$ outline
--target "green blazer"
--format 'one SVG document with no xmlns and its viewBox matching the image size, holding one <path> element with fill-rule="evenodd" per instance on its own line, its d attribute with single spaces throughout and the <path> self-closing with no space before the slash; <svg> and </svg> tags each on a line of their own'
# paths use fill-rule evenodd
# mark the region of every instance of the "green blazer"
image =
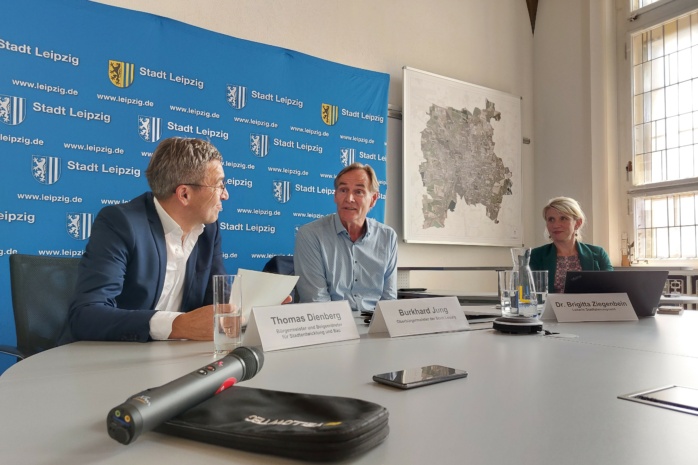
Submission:
<svg viewBox="0 0 698 465">
<path fill-rule="evenodd" d="M 548 270 L 549 288 L 549 292 L 553 293 L 557 260 L 557 250 L 554 244 L 550 243 L 536 248 L 533 248 L 531 252 L 530 265 L 531 270 Z M 609 258 L 603 247 L 583 243 L 577 241 L 577 249 L 582 270 L 614 270 Z"/>
</svg>

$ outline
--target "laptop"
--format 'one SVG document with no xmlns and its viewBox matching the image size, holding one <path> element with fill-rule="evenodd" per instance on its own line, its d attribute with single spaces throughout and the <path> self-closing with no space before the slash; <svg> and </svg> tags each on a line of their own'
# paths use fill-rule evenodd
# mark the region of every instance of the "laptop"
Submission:
<svg viewBox="0 0 698 465">
<path fill-rule="evenodd" d="M 668 271 L 642 270 L 630 271 L 624 270 L 622 271 L 568 271 L 566 275 L 565 288 L 565 293 L 626 293 L 638 317 L 646 317 L 655 315 L 668 275 Z"/>
</svg>

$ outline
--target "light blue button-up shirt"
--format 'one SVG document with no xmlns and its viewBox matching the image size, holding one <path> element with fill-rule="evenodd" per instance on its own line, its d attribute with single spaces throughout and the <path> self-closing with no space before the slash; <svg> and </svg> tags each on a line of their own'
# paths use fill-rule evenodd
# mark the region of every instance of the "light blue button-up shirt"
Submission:
<svg viewBox="0 0 698 465">
<path fill-rule="evenodd" d="M 355 242 L 352 242 L 346 229 L 341 223 L 339 216 L 335 213 L 324 217 L 305 225 L 298 230 L 295 243 L 294 260 L 295 273 L 299 278 L 297 289 L 301 302 L 313 302 L 347 300 L 354 311 L 374 310 L 378 300 L 392 300 L 397 298 L 397 235 L 392 228 L 371 218 L 366 218 L 367 228 L 366 233 Z"/>
</svg>

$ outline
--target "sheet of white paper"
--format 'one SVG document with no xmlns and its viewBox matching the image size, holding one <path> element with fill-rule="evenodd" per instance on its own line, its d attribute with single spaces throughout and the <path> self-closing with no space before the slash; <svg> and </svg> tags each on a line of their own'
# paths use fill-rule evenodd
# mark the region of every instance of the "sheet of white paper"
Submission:
<svg viewBox="0 0 698 465">
<path fill-rule="evenodd" d="M 255 271 L 240 268 L 237 273 L 241 276 L 242 292 L 243 324 L 247 324 L 252 307 L 257 307 L 275 305 L 281 304 L 290 294 L 297 282 L 298 276 L 285 275 Z"/>
</svg>

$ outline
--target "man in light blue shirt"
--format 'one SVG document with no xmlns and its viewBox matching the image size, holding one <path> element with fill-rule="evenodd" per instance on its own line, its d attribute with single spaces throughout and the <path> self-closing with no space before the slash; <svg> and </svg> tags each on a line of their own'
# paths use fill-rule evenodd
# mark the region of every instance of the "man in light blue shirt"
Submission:
<svg viewBox="0 0 698 465">
<path fill-rule="evenodd" d="M 337 212 L 307 224 L 299 229 L 296 239 L 294 257 L 295 274 L 299 276 L 297 288 L 301 302 L 313 302 L 347 300 L 354 311 L 373 311 L 379 300 L 397 299 L 397 235 L 392 228 L 366 216 L 378 199 L 379 187 L 375 172 L 370 166 L 359 163 L 353 163 L 342 170 L 335 179 L 335 190 L 334 199 L 337 206 Z"/>
</svg>

